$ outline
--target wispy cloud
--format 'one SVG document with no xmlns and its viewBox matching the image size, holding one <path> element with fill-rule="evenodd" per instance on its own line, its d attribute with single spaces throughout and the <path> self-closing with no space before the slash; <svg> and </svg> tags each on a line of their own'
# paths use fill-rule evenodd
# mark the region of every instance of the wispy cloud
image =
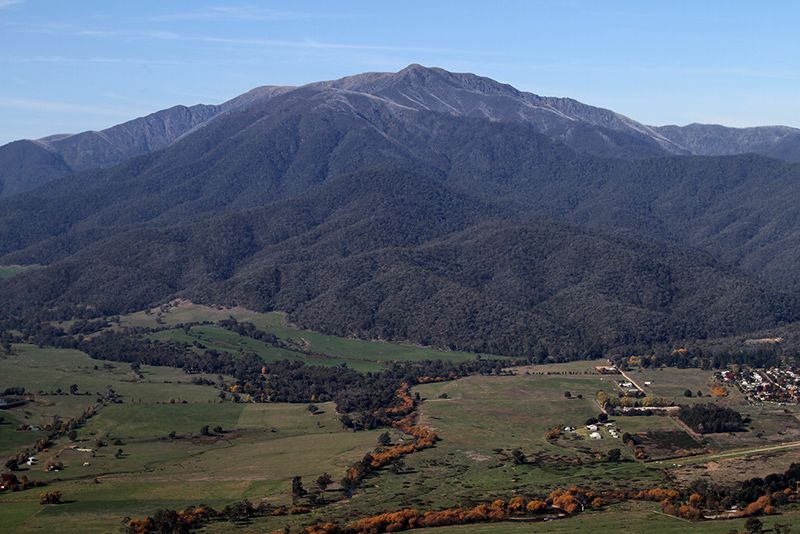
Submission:
<svg viewBox="0 0 800 534">
<path fill-rule="evenodd" d="M 132 110 L 127 110 L 120 108 L 107 108 L 67 102 L 46 100 L 24 99 L 0 97 L 0 108 L 21 110 L 38 111 L 69 113 L 87 113 L 99 115 L 116 116 L 130 116 Z"/>
<path fill-rule="evenodd" d="M 148 20 L 156 22 L 203 20 L 227 20 L 254 21 L 276 21 L 299 20 L 317 18 L 340 18 L 349 16 L 342 14 L 320 13 L 315 12 L 278 10 L 252 6 L 209 6 L 195 11 L 174 13 L 152 16 Z"/>
<path fill-rule="evenodd" d="M 195 36 L 184 36 L 180 39 L 209 43 L 240 45 L 265 47 L 316 49 L 351 50 L 376 51 L 421 52 L 465 52 L 460 50 L 420 47 L 371 44 L 361 44 L 341 43 L 317 41 L 312 39 L 298 40 L 283 40 L 238 38 Z"/>
<path fill-rule="evenodd" d="M 140 65 L 174 65 L 181 64 L 181 62 L 173 60 L 138 58 L 110 57 L 87 57 L 41 56 L 24 57 L 14 56 L 12 57 L 0 57 L 0 63 L 4 62 L 11 63 L 33 63 L 78 64 L 117 64 Z"/>
<path fill-rule="evenodd" d="M 147 39 L 170 40 L 176 40 L 180 38 L 180 35 L 173 32 L 153 30 L 129 30 L 107 29 L 80 29 L 74 31 L 73 34 L 79 36 L 107 38 L 136 38 Z"/>
<path fill-rule="evenodd" d="M 273 48 L 319 50 L 343 50 L 380 52 L 451 53 L 479 54 L 479 51 L 429 47 L 423 47 L 377 44 L 364 44 L 318 41 L 314 39 L 288 40 L 258 38 L 222 37 L 146 29 L 85 28 L 61 25 L 25 25 L 15 24 L 11 26 L 23 31 L 61 35 L 128 40 L 159 40 L 247 46 L 257 48 Z"/>
<path fill-rule="evenodd" d="M 25 0 L 0 0 L 0 9 L 4 9 L 12 6 L 21 4 L 25 2 Z"/>
</svg>

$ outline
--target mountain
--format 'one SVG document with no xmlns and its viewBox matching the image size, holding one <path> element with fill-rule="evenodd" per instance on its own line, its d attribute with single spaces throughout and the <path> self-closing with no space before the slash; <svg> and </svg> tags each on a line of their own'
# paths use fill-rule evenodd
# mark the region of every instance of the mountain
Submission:
<svg viewBox="0 0 800 534">
<path fill-rule="evenodd" d="M 537 132 L 583 153 L 615 158 L 639 158 L 669 155 L 728 155 L 754 153 L 789 161 L 800 161 L 800 130 L 781 126 L 738 129 L 712 125 L 666 126 L 658 127 L 645 125 L 612 111 L 584 104 L 569 98 L 545 97 L 523 91 L 484 77 L 413 64 L 397 73 L 365 73 L 337 80 L 308 84 L 308 88 L 329 89 L 370 95 L 400 109 L 437 112 L 496 121 L 519 122 L 529 125 Z M 297 88 L 284 86 L 263 86 L 218 105 L 177 106 L 97 132 L 91 131 L 73 135 L 54 135 L 35 141 L 21 141 L 0 147 L 0 162 L 8 160 L 19 161 L 21 152 L 32 159 L 0 168 L 0 197 L 16 194 L 72 172 L 114 165 L 130 158 L 159 150 L 222 113 L 256 104 Z M 19 143 L 26 145 L 23 152 Z"/>
<path fill-rule="evenodd" d="M 792 320 L 793 301 L 761 282 L 725 266 L 700 252 L 613 236 L 535 218 L 506 216 L 495 206 L 472 199 L 415 170 L 384 169 L 340 176 L 306 194 L 258 208 L 165 227 L 139 225 L 95 242 L 64 259 L 0 286 L 0 296 L 10 304 L 4 311 L 23 316 L 31 310 L 53 310 L 54 314 L 73 313 L 75 304 L 91 306 L 94 313 L 110 314 L 139 309 L 177 296 L 200 302 L 237 304 L 260 310 L 283 309 L 300 325 L 338 335 L 407 340 L 454 349 L 513 354 L 545 353 L 563 358 L 586 353 L 598 356 L 611 347 L 750 331 Z"/>
<path fill-rule="evenodd" d="M 322 88 L 331 88 L 373 95 L 410 109 L 441 112 L 460 116 L 482 118 L 495 121 L 520 122 L 530 125 L 538 132 L 580 151 L 599 155 L 623 157 L 638 157 L 688 152 L 661 135 L 655 130 L 609 110 L 583 104 L 573 99 L 546 97 L 519 91 L 510 85 L 499 83 L 489 78 L 463 73 L 452 73 L 440 68 L 428 68 L 414 64 L 396 73 L 368 73 L 311 85 Z"/>
<path fill-rule="evenodd" d="M 747 153 L 754 153 L 789 161 L 800 162 L 800 129 L 781 126 L 773 126 L 742 128 L 733 128 L 717 125 L 691 124 L 683 127 L 671 125 L 653 128 L 659 133 L 692 154 L 699 155 L 731 155 Z"/>
<path fill-rule="evenodd" d="M 43 184 L 67 175 L 72 171 L 60 155 L 54 152 L 42 143 L 28 140 L 19 140 L 0 147 L 0 198 L 9 196 L 32 189 Z"/>
<path fill-rule="evenodd" d="M 666 145 L 617 117 L 588 132 L 615 132 L 609 151 L 661 150 L 662 156 L 613 158 L 575 147 L 551 133 L 568 123 L 554 103 L 532 105 L 531 97 L 485 78 L 413 66 L 393 74 L 370 74 L 258 94 L 182 135 L 167 146 L 109 167 L 78 172 L 0 202 L 0 264 L 45 264 L 0 284 L 1 314 L 16 318 L 120 313 L 183 296 L 198 301 L 287 311 L 301 325 L 343 335 L 403 339 L 455 348 L 506 353 L 596 354 L 607 348 L 736 335 L 800 320 L 799 214 L 800 165 L 750 154 L 715 157 L 662 155 Z M 549 134 L 536 117 L 553 117 Z"/>
<path fill-rule="evenodd" d="M 182 136 L 221 114 L 241 106 L 247 106 L 255 100 L 264 100 L 292 88 L 287 87 L 265 86 L 253 90 L 220 105 L 176 106 L 99 131 L 89 131 L 76 134 L 65 134 L 53 135 L 34 141 L 24 140 L 11 143 L 0 147 L 0 197 L 8 196 L 34 188 L 39 185 L 74 172 L 114 165 L 133 157 L 159 150 L 169 145 Z"/>
</svg>

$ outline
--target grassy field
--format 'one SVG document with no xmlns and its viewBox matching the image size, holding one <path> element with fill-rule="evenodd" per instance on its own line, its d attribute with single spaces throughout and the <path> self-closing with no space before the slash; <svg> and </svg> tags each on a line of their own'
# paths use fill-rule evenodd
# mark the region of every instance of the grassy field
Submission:
<svg viewBox="0 0 800 534">
<path fill-rule="evenodd" d="M 455 361 L 473 360 L 477 354 L 438 350 L 433 348 L 379 341 L 371 341 L 333 336 L 295 328 L 287 323 L 286 315 L 280 312 L 260 313 L 238 308 L 209 307 L 181 301 L 163 307 L 124 316 L 120 319 L 120 326 L 142 326 L 153 327 L 194 322 L 210 321 L 215 322 L 232 316 L 238 320 L 252 322 L 260 329 L 270 332 L 291 345 L 325 356 L 313 358 L 302 352 L 274 348 L 214 326 L 194 326 L 188 335 L 182 330 L 166 330 L 155 335 L 160 339 L 170 339 L 189 342 L 198 341 L 218 350 L 237 351 L 241 349 L 254 350 L 267 361 L 286 358 L 303 360 L 315 365 L 338 365 L 342 363 L 360 371 L 374 371 L 382 369 L 386 363 L 432 359 Z"/>
<path fill-rule="evenodd" d="M 673 484 L 665 477 L 665 470 L 680 471 L 685 460 L 645 463 L 632 460 L 629 449 L 605 432 L 601 441 L 571 438 L 549 442 L 545 437 L 546 430 L 558 426 L 578 426 L 599 411 L 593 400 L 597 390 L 613 390 L 613 377 L 591 373 L 596 362 L 574 362 L 567 364 L 519 368 L 515 376 L 473 376 L 451 382 L 421 385 L 414 388 L 425 400 L 421 405 L 421 423 L 435 428 L 442 439 L 436 446 L 405 458 L 405 470 L 397 475 L 386 469 L 367 479 L 365 488 L 352 500 L 325 508 L 324 514 L 289 518 L 265 518 L 254 521 L 252 528 L 259 533 L 281 528 L 287 524 L 298 527 L 315 519 L 345 522 L 354 518 L 410 507 L 426 511 L 514 496 L 542 497 L 555 488 L 577 484 L 595 489 L 669 487 Z M 590 512 L 566 520 L 543 523 L 514 522 L 433 529 L 431 533 L 548 532 L 652 532 L 656 533 L 719 532 L 742 527 L 744 520 L 692 523 L 662 514 L 657 504 L 633 502 L 616 505 L 599 512 Z M 679 431 L 680 427 L 669 417 L 620 417 L 614 422 L 621 432 Z M 774 472 L 785 470 L 797 454 L 788 454 L 773 459 L 769 467 Z M 800 513 L 787 509 L 784 516 L 766 519 L 767 525 L 800 519 Z M 615 446 L 622 449 L 624 461 L 610 464 L 603 454 Z M 513 448 L 519 448 L 528 456 L 528 463 L 516 466 L 509 455 Z M 211 532 L 225 532 L 225 524 L 212 526 Z M 570 391 L 573 398 L 565 399 L 563 391 Z M 663 377 L 668 378 L 672 370 L 664 370 Z"/>
<path fill-rule="evenodd" d="M 637 368 L 626 373 L 641 386 L 645 389 L 648 395 L 667 398 L 679 404 L 688 404 L 714 401 L 723 405 L 740 406 L 745 403 L 745 399 L 737 389 L 728 388 L 729 396 L 718 400 L 710 398 L 710 390 L 713 385 L 717 385 L 714 379 L 714 372 L 698 369 L 656 368 L 657 369 Z M 693 393 L 693 397 L 685 397 L 684 392 L 688 389 Z M 648 386 L 643 385 L 646 381 L 652 383 Z M 702 393 L 702 397 L 697 397 L 697 392 Z"/>
<path fill-rule="evenodd" d="M 187 383 L 186 376 L 177 369 L 141 367 L 145 380 L 136 381 L 129 367 L 116 364 L 110 369 L 76 351 L 19 346 L 19 354 L 0 360 L 0 388 L 15 386 L 49 393 L 60 387 L 66 391 L 71 383 L 78 384 L 80 390 L 103 390 L 109 385 L 122 394 L 123 403 L 106 405 L 79 430 L 75 442 L 63 437 L 47 450 L 37 454 L 38 464 L 19 473 L 50 482 L 48 489 L 62 491 L 66 504 L 50 508 L 38 505 L 38 490 L 0 494 L 0 532 L 113 532 L 119 529 L 123 517 L 148 515 L 161 508 L 179 508 L 203 502 L 218 508 L 242 498 L 285 504 L 290 502 L 291 477 L 301 475 L 308 483 L 327 470 L 338 480 L 346 468 L 374 447 L 379 431 L 353 433 L 343 431 L 332 403 L 319 403 L 320 412 L 313 415 L 301 404 L 238 404 L 219 401 L 216 388 Z M 0 425 L 0 451 L 5 458 L 32 444 L 41 433 L 16 431 L 19 423 L 42 424 L 58 414 L 64 417 L 76 414 L 96 399 L 95 395 L 37 395 L 34 403 L 0 412 L 9 423 Z M 48 460 L 62 461 L 65 469 L 58 472 L 46 472 L 43 467 Z M 222 427 L 223 433 L 205 437 L 199 432 L 204 425 Z"/>
<path fill-rule="evenodd" d="M 17 354 L 0 358 L 0 388 L 24 387 L 35 395 L 34 403 L 0 412 L 7 422 L 0 426 L 0 453 L 5 458 L 32 444 L 41 432 L 16 430 L 20 424 L 43 425 L 56 416 L 77 416 L 111 386 L 121 397 L 122 404 L 107 404 L 79 430 L 74 441 L 65 437 L 37 455 L 38 463 L 22 473 L 64 493 L 65 505 L 43 507 L 38 504 L 38 490 L 0 494 L 0 532 L 117 532 L 124 517 L 143 517 L 163 508 L 179 509 L 200 502 L 219 508 L 243 498 L 280 504 L 291 503 L 291 477 L 300 475 L 308 487 L 324 471 L 338 480 L 347 468 L 374 448 L 380 431 L 344 432 L 332 403 L 321 403 L 316 415 L 300 404 L 257 404 L 222 402 L 217 387 L 193 384 L 185 373 L 173 368 L 142 366 L 140 379 L 126 363 L 96 361 L 77 351 L 16 345 Z M 307 515 L 258 518 L 246 527 L 256 533 L 301 526 L 319 519 L 345 523 L 353 519 L 408 507 L 433 510 L 515 496 L 542 497 L 555 488 L 577 484 L 597 490 L 673 486 L 667 472 L 675 474 L 683 484 L 700 477 L 734 481 L 757 470 L 747 468 L 758 460 L 758 473 L 781 471 L 800 455 L 800 448 L 762 451 L 800 435 L 795 407 L 751 406 L 735 393 L 719 401 L 753 417 L 753 430 L 739 435 L 707 435 L 707 455 L 644 464 L 633 459 L 631 451 L 603 427 L 601 440 L 589 440 L 583 423 L 600 411 L 594 399 L 598 390 L 616 394 L 615 376 L 594 373 L 595 361 L 514 368 L 511 376 L 471 376 L 455 381 L 415 386 L 423 401 L 419 407 L 419 424 L 433 427 L 442 439 L 435 447 L 405 457 L 400 471 L 384 468 L 366 479 L 363 489 L 350 499 L 322 507 Z M 690 523 L 661 514 L 657 504 L 623 503 L 567 519 L 544 523 L 515 522 L 434 529 L 433 534 L 500 532 L 719 532 L 741 527 L 743 521 Z M 333 354 L 364 343 L 355 360 L 378 366 L 402 353 L 409 358 L 438 353 L 430 349 L 314 336 L 287 326 L 277 314 L 260 314 L 249 318 L 277 335 L 326 349 L 330 359 L 353 360 Z M 282 356 L 268 352 L 264 345 L 215 326 L 203 325 L 188 330 L 174 328 L 154 334 L 236 352 L 254 349 L 266 360 Z M 630 373 L 636 382 L 652 381 L 652 393 L 683 400 L 682 389 L 708 387 L 711 373 L 668 369 Z M 611 422 L 622 433 L 682 432 L 671 416 L 619 417 Z M 215 313 L 229 315 L 230 311 L 180 306 L 160 317 L 166 324 L 208 319 Z M 766 525 L 800 520 L 800 510 L 785 508 L 782 516 L 765 519 Z M 550 428 L 577 427 L 578 431 L 550 441 L 544 436 Z M 205 527 L 205 532 L 226 532 L 243 526 L 220 522 Z M 613 448 L 622 449 L 622 462 L 608 462 L 606 453 Z M 518 448 L 529 458 L 525 464 L 515 464 L 510 452 Z M 64 470 L 46 473 L 45 462 L 63 461 Z M 155 314 L 123 317 L 123 322 L 154 320 Z M 78 395 L 68 394 L 71 384 L 77 385 Z M 200 433 L 208 425 L 212 435 Z"/>
<path fill-rule="evenodd" d="M 13 277 L 27 270 L 33 269 L 38 266 L 29 266 L 11 265 L 6 266 L 0 266 L 0 281 Z"/>
</svg>

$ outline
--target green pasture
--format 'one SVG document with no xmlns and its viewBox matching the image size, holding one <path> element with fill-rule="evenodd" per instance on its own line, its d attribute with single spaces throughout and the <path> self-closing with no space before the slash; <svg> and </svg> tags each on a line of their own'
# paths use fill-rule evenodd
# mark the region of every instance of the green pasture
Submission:
<svg viewBox="0 0 800 534">
<path fill-rule="evenodd" d="M 163 310 L 156 308 L 147 312 L 138 312 L 121 317 L 120 326 L 172 326 L 194 322 L 210 321 L 215 322 L 232 316 L 240 321 L 247 321 L 289 343 L 306 351 L 321 354 L 325 356 L 314 358 L 300 352 L 266 347 L 263 343 L 240 336 L 215 326 L 194 326 L 188 335 L 183 330 L 169 330 L 153 334 L 155 338 L 189 342 L 198 341 L 218 350 L 235 351 L 242 349 L 252 350 L 268 361 L 278 359 L 302 359 L 312 365 L 338 365 L 344 362 L 352 368 L 363 371 L 378 371 L 388 362 L 398 362 L 434 359 L 453 361 L 465 361 L 474 359 L 476 355 L 471 353 L 448 351 L 393 342 L 371 341 L 334 336 L 300 329 L 288 324 L 286 314 L 279 312 L 260 313 L 240 308 L 227 308 L 207 306 L 184 302 L 173 305 L 165 305 Z"/>
</svg>

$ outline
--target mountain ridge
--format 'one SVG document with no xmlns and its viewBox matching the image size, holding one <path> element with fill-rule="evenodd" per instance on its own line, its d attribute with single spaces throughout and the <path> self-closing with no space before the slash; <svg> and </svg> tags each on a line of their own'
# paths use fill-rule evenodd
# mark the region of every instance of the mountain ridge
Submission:
<svg viewBox="0 0 800 534">
<path fill-rule="evenodd" d="M 695 156 L 666 154 L 642 134 L 590 126 L 529 104 L 516 90 L 483 78 L 415 67 L 401 74 L 367 75 L 295 88 L 257 89 L 246 101 L 190 130 L 162 149 L 130 158 L 110 167 L 84 170 L 0 201 L 0 263 L 43 265 L 0 283 L 1 314 L 12 318 L 90 316 L 147 308 L 175 298 L 287 312 L 297 325 L 342 335 L 399 339 L 445 347 L 500 353 L 600 354 L 605 350 L 732 336 L 775 328 L 800 320 L 800 272 L 795 251 L 800 249 L 799 164 L 757 155 Z M 558 117 L 547 125 L 569 135 L 569 144 L 527 115 Z M 622 149 L 631 157 L 608 157 Z"/>
<path fill-rule="evenodd" d="M 453 73 L 440 68 L 412 64 L 397 72 L 373 72 L 299 86 L 260 86 L 219 105 L 174 106 L 100 131 L 53 135 L 37 140 L 22 140 L 0 147 L 0 197 L 19 193 L 73 172 L 117 164 L 127 159 L 162 149 L 223 113 L 253 105 L 301 88 L 324 88 L 358 92 L 382 98 L 409 109 L 436 111 L 492 120 L 524 122 L 534 125 L 536 130 L 579 151 L 609 157 L 636 158 L 669 155 L 731 155 L 752 152 L 789 161 L 800 161 L 800 130 L 784 126 L 770 126 L 737 129 L 713 125 L 649 126 L 610 110 L 588 105 L 569 98 L 540 96 L 488 78 L 469 73 Z M 21 157 L 32 160 L 13 165 Z"/>
<path fill-rule="evenodd" d="M 263 86 L 251 90 L 219 105 L 208 105 L 200 104 L 189 106 L 178 105 L 118 124 L 99 131 L 87 131 L 74 134 L 55 134 L 33 140 L 19 140 L 0 147 L 0 198 L 23 192 L 50 181 L 77 172 L 111 166 L 132 158 L 162 149 L 216 117 L 239 107 L 250 105 L 254 101 L 267 99 L 291 89 L 290 87 L 272 86 Z M 4 163 L 19 158 L 21 149 L 31 154 L 28 158 L 34 161 L 30 164 L 22 163 L 15 167 Z M 37 160 L 51 162 L 45 169 L 30 168 Z"/>
</svg>

